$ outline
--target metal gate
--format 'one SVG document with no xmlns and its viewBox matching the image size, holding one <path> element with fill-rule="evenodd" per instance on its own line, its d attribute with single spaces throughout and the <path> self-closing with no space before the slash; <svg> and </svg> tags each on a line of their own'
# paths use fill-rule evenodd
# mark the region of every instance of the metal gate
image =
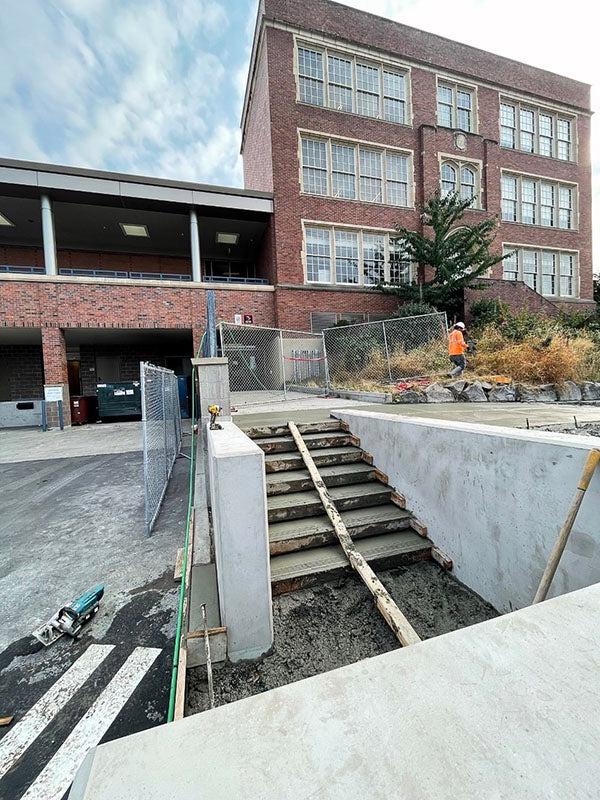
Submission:
<svg viewBox="0 0 600 800">
<path fill-rule="evenodd" d="M 230 386 L 233 402 L 238 405 L 269 402 L 293 398 L 301 399 L 313 394 L 322 394 L 327 388 L 325 355 L 322 334 L 256 326 L 221 323 L 219 327 L 222 356 L 228 357 Z"/>
<path fill-rule="evenodd" d="M 150 535 L 160 509 L 168 484 L 175 460 L 179 454 L 182 436 L 178 384 L 177 378 L 173 371 L 144 362 L 140 363 L 140 375 L 143 431 L 143 459 L 145 502 L 145 534 Z"/>
</svg>

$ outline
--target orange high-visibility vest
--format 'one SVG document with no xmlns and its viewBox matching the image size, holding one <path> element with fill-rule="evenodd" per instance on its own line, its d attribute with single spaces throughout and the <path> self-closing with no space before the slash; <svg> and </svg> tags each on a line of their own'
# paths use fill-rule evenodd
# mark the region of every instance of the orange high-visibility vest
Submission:
<svg viewBox="0 0 600 800">
<path fill-rule="evenodd" d="M 451 331 L 449 335 L 449 355 L 462 355 L 467 348 L 467 345 L 464 340 L 462 332 L 456 328 L 455 330 Z"/>
</svg>

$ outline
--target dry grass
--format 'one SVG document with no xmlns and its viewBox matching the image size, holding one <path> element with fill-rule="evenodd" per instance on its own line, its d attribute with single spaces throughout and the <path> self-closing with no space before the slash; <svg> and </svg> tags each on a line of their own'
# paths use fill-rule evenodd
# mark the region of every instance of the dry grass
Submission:
<svg viewBox="0 0 600 800">
<path fill-rule="evenodd" d="M 550 332 L 546 335 L 532 334 L 519 343 L 504 338 L 501 332 L 493 326 L 488 326 L 480 336 L 477 355 L 472 360 L 471 365 L 478 373 L 493 372 L 511 376 L 514 380 L 530 383 L 561 383 L 567 380 L 594 380 L 600 376 L 600 349 L 594 339 L 584 333 L 570 337 L 561 331 Z"/>
</svg>

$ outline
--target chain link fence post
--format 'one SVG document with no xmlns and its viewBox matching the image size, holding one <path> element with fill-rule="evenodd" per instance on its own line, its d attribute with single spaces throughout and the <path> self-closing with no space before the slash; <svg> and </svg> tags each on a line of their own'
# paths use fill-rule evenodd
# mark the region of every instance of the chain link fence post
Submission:
<svg viewBox="0 0 600 800">
<path fill-rule="evenodd" d="M 390 384 L 392 383 L 392 376 L 390 358 L 385 325 L 385 321 L 382 321 L 381 323 L 383 335 L 383 340 L 385 349 L 389 380 Z"/>
</svg>

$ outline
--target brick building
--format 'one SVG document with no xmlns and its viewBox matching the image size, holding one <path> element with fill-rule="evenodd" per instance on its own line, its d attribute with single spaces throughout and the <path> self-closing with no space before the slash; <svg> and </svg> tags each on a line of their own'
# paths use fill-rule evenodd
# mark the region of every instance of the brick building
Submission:
<svg viewBox="0 0 600 800">
<path fill-rule="evenodd" d="M 369 287 L 381 277 L 402 281 L 415 280 L 414 266 L 402 262 L 389 235 L 397 223 L 417 230 L 421 224 L 419 206 L 438 189 L 474 197 L 469 221 L 490 213 L 501 218 L 495 248 L 511 254 L 495 270 L 487 292 L 516 304 L 553 310 L 557 304 L 572 308 L 590 308 L 592 297 L 590 126 L 590 86 L 326 0 L 261 0 L 242 119 L 245 186 L 273 192 L 275 201 L 271 245 L 276 276 L 275 305 L 277 317 L 295 327 L 308 328 L 312 309 L 345 316 L 373 312 L 378 301 Z"/>
<path fill-rule="evenodd" d="M 487 293 L 514 304 L 554 312 L 560 306 L 579 309 L 592 307 L 590 121 L 589 86 L 325 0 L 260 0 L 242 120 L 244 190 L 0 159 L 0 402 L 42 396 L 44 384 L 62 384 L 72 393 L 92 393 L 98 381 L 132 380 L 144 358 L 184 372 L 205 324 L 206 290 L 216 289 L 218 317 L 232 323 L 240 314 L 256 324 L 318 330 L 340 318 L 362 320 L 388 315 L 398 304 L 371 289 L 380 277 L 401 282 L 418 279 L 415 266 L 404 261 L 392 234 L 397 223 L 419 229 L 419 205 L 435 191 L 458 191 L 474 200 L 469 219 L 492 213 L 501 217 L 495 248 L 510 254 L 490 278 Z"/>
</svg>

